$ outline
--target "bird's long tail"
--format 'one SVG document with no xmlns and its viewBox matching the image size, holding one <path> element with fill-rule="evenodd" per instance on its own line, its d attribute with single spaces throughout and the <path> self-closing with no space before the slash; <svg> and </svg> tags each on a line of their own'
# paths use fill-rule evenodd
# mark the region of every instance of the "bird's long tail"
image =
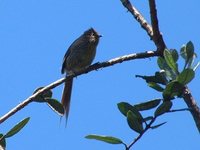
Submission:
<svg viewBox="0 0 200 150">
<path fill-rule="evenodd" d="M 62 99 L 61 102 L 65 110 L 65 111 L 66 123 L 68 118 L 70 107 L 70 101 L 72 89 L 73 82 L 73 78 L 70 79 L 65 82 L 63 93 L 62 95 Z"/>
</svg>

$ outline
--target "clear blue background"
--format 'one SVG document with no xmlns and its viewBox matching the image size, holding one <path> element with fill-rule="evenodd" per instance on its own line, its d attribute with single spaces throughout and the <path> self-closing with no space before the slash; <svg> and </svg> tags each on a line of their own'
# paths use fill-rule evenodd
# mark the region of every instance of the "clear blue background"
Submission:
<svg viewBox="0 0 200 150">
<path fill-rule="evenodd" d="M 32 94 L 33 90 L 40 86 L 44 86 L 62 77 L 60 72 L 63 56 L 69 45 L 81 34 L 88 28 L 93 27 L 103 36 L 98 47 L 97 55 L 94 62 L 104 61 L 127 54 L 141 52 L 149 50 L 155 50 L 155 46 L 146 33 L 122 5 L 120 0 L 105 1 L 101 0 L 39 0 L 14 0 L 10 1 L 4 0 L 0 0 L 0 66 L 1 70 L 0 85 L 0 115 L 4 114 L 28 97 Z M 120 145 L 111 145 L 92 140 L 88 140 L 83 137 L 89 134 L 94 133 L 99 134 L 116 136 L 122 139 L 127 143 L 131 142 L 137 135 L 128 126 L 125 119 L 120 113 L 117 108 L 117 103 L 123 101 L 127 101 L 133 104 L 155 98 L 161 97 L 161 94 L 147 87 L 143 80 L 133 77 L 137 74 L 146 75 L 150 75 L 157 71 L 156 58 L 131 61 L 116 65 L 112 67 L 101 69 L 79 77 L 75 80 L 73 90 L 71 108 L 68 124 L 66 128 L 64 121 L 60 124 L 60 119 L 46 104 L 32 103 L 0 125 L 0 132 L 4 133 L 10 129 L 16 123 L 29 115 L 31 119 L 27 126 L 17 135 L 7 140 L 7 150 L 22 149 L 36 150 L 85 149 L 108 150 L 112 149 L 119 150 L 125 149 Z M 174 48 L 179 49 L 182 45 L 190 40 L 195 44 L 196 53 L 200 56 L 200 31 L 199 27 L 200 21 L 200 17 L 199 0 L 185 1 L 187 0 L 178 0 L 174 1 L 157 1 L 157 7 L 160 26 L 163 36 L 168 48 Z M 184 150 L 200 148 L 199 135 L 191 115 L 187 112 L 177 112 L 179 113 L 167 114 L 157 120 L 158 124 L 166 120 L 168 123 L 156 130 L 150 131 L 133 147 L 138 150 L 149 149 L 160 149 L 164 150 L 173 149 L 179 149 Z M 199 68 L 196 73 L 196 77 L 189 86 L 195 99 L 199 102 L 200 76 Z M 138 0 L 134 2 L 136 6 L 149 22 L 149 11 L 148 2 Z M 60 99 L 63 87 L 59 86 L 53 90 L 55 98 Z M 174 108 L 184 108 L 186 107 L 182 99 L 175 101 Z"/>
</svg>

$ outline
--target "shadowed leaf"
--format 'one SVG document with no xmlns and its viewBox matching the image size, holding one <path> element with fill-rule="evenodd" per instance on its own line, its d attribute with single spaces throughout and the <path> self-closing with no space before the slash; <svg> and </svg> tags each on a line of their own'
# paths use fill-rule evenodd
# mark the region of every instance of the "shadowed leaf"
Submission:
<svg viewBox="0 0 200 150">
<path fill-rule="evenodd" d="M 143 79 L 148 83 L 151 82 L 159 83 L 160 84 L 166 85 L 168 81 L 167 82 L 165 71 L 163 70 L 159 72 L 156 72 L 154 76 L 147 76 L 137 75 L 135 76 Z"/>
<path fill-rule="evenodd" d="M 190 41 L 185 45 L 183 45 L 180 51 L 181 55 L 185 60 L 185 64 L 184 69 L 187 67 L 188 68 L 192 68 L 193 63 L 195 58 L 196 58 L 196 54 L 194 52 L 194 46 L 192 42 Z"/>
<path fill-rule="evenodd" d="M 195 60 L 196 56 L 194 54 L 193 57 L 191 57 L 188 61 L 188 67 L 186 68 L 192 68 L 193 66 L 193 64 Z"/>
<path fill-rule="evenodd" d="M 186 50 L 187 60 L 188 60 L 193 57 L 194 53 L 194 46 L 192 42 L 190 40 L 186 45 Z"/>
<path fill-rule="evenodd" d="M 176 96 L 181 97 L 184 86 L 177 81 L 173 81 L 168 84 L 167 85 L 164 91 L 163 92 L 163 97 L 165 101 L 168 100 L 172 99 L 175 95 Z"/>
<path fill-rule="evenodd" d="M 181 47 L 180 54 L 182 57 L 182 58 L 186 60 L 187 59 L 186 46 L 187 45 L 184 45 Z"/>
<path fill-rule="evenodd" d="M 6 147 L 6 143 L 5 136 L 2 134 L 0 134 L 0 150 L 4 150 Z"/>
<path fill-rule="evenodd" d="M 55 99 L 47 98 L 45 99 L 49 107 L 55 112 L 59 115 L 62 116 L 64 115 L 64 108 L 62 104 L 57 100 Z"/>
<path fill-rule="evenodd" d="M 131 110 L 136 116 L 140 121 L 141 123 L 143 121 L 143 117 L 142 116 L 136 107 L 133 106 L 126 102 L 121 102 L 117 104 L 118 106 L 118 108 L 123 115 L 126 116 L 127 116 L 128 111 Z"/>
<path fill-rule="evenodd" d="M 156 110 L 154 114 L 155 116 L 156 117 L 163 114 L 167 112 L 171 109 L 172 105 L 172 102 L 170 101 L 165 101 L 167 102 L 163 102 Z"/>
<path fill-rule="evenodd" d="M 177 62 L 179 57 L 178 53 L 176 49 L 172 49 L 170 50 L 174 61 Z"/>
<path fill-rule="evenodd" d="M 45 98 L 51 98 L 53 94 L 51 90 L 49 90 L 37 96 L 34 100 L 36 102 L 46 102 Z M 36 89 L 33 93 L 34 94 L 40 90 L 44 88 L 45 87 L 40 87 Z"/>
<path fill-rule="evenodd" d="M 160 103 L 161 99 L 156 99 L 152 100 L 138 104 L 134 105 L 136 109 L 140 111 L 147 110 L 157 107 Z"/>
<path fill-rule="evenodd" d="M 180 84 L 185 85 L 189 83 L 194 77 L 195 75 L 195 71 L 194 73 L 193 69 L 185 69 L 178 75 L 177 80 Z"/>
<path fill-rule="evenodd" d="M 149 82 L 148 85 L 150 87 L 156 90 L 156 91 L 163 92 L 164 90 L 165 89 L 158 84 L 154 82 Z"/>
<path fill-rule="evenodd" d="M 127 121 L 130 128 L 136 132 L 141 133 L 143 132 L 143 125 L 142 124 L 136 115 L 130 110 L 129 110 L 127 114 Z"/>
</svg>

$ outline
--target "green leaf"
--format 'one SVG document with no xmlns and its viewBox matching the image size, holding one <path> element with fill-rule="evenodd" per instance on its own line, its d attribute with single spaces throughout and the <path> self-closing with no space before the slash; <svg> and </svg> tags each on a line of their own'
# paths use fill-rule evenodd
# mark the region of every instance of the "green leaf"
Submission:
<svg viewBox="0 0 200 150">
<path fill-rule="evenodd" d="M 154 117 L 152 116 L 147 116 L 149 117 L 145 117 L 144 120 L 145 122 L 148 121 L 152 120 Z"/>
<path fill-rule="evenodd" d="M 194 46 L 192 42 L 190 40 L 186 45 L 186 50 L 187 60 L 188 60 L 193 57 L 194 53 Z"/>
<path fill-rule="evenodd" d="M 166 101 L 164 102 L 158 107 L 154 113 L 155 117 L 156 117 L 163 114 L 167 112 L 171 109 L 172 105 L 172 102 L 170 101 Z"/>
<path fill-rule="evenodd" d="M 8 138 L 14 135 L 20 131 L 28 122 L 30 119 L 30 117 L 28 117 L 24 119 L 14 126 L 10 131 L 5 134 L 5 138 Z"/>
<path fill-rule="evenodd" d="M 157 80 L 156 79 L 157 82 L 155 83 L 159 83 L 165 85 L 169 82 L 168 81 L 166 77 L 166 72 L 164 70 L 160 70 L 160 71 L 155 73 L 155 77 Z"/>
<path fill-rule="evenodd" d="M 111 144 L 123 144 L 122 140 L 121 140 L 118 138 L 110 136 L 106 136 L 96 135 L 88 135 L 84 138 L 91 139 L 93 139 L 105 142 Z"/>
<path fill-rule="evenodd" d="M 123 115 L 126 116 L 128 111 L 132 109 L 133 106 L 126 102 L 121 102 L 117 104 L 118 108 Z"/>
<path fill-rule="evenodd" d="M 163 92 L 164 90 L 164 88 L 163 88 L 158 84 L 154 82 L 150 82 L 149 81 L 148 86 L 160 92 Z"/>
<path fill-rule="evenodd" d="M 151 82 L 153 82 L 165 85 L 169 82 L 168 81 L 166 78 L 166 75 L 164 70 L 163 70 L 159 72 L 156 72 L 154 76 L 147 76 L 137 75 L 135 76 L 143 79 L 148 83 Z"/>
<path fill-rule="evenodd" d="M 187 45 L 184 45 L 181 47 L 180 54 L 182 57 L 182 58 L 186 60 L 187 59 L 186 46 Z"/>
<path fill-rule="evenodd" d="M 185 85 L 189 83 L 194 77 L 195 75 L 195 71 L 194 73 L 193 69 L 185 69 L 177 76 L 177 80 L 180 84 Z"/>
<path fill-rule="evenodd" d="M 126 116 L 128 111 L 132 109 L 133 106 L 126 102 L 121 102 L 117 104 L 118 108 L 123 115 Z"/>
<path fill-rule="evenodd" d="M 58 100 L 50 98 L 46 98 L 45 100 L 46 100 L 49 107 L 55 112 L 59 115 L 62 116 L 64 115 L 64 107 L 63 106 Z"/>
<path fill-rule="evenodd" d="M 5 136 L 2 134 L 0 134 L 0 150 L 3 150 L 6 148 L 6 143 Z M 1 148 L 2 146 L 2 149 Z"/>
<path fill-rule="evenodd" d="M 176 75 L 172 70 L 167 64 L 164 58 L 160 57 L 158 57 L 157 62 L 158 65 L 161 70 L 164 70 L 164 72 L 169 79 L 172 80 L 176 78 Z"/>
<path fill-rule="evenodd" d="M 176 49 L 172 49 L 170 50 L 174 61 L 177 62 L 179 57 L 178 53 Z"/>
<path fill-rule="evenodd" d="M 194 54 L 193 57 L 191 57 L 188 61 L 188 68 L 192 68 L 194 61 L 196 57 Z"/>
<path fill-rule="evenodd" d="M 43 97 L 46 98 L 52 98 L 53 93 L 52 92 L 51 90 L 47 90 L 47 91 L 43 93 Z"/>
<path fill-rule="evenodd" d="M 160 103 L 161 99 L 156 99 L 152 100 L 138 104 L 134 105 L 136 109 L 140 111 L 147 110 L 157 107 Z"/>
<path fill-rule="evenodd" d="M 130 128 L 136 132 L 141 133 L 143 132 L 143 125 L 142 124 L 136 115 L 130 110 L 129 110 L 127 114 L 127 121 Z"/>
<path fill-rule="evenodd" d="M 37 102 L 46 102 L 45 98 L 51 98 L 53 94 L 51 90 L 47 90 L 46 92 L 42 93 L 35 98 L 34 101 Z M 34 90 L 33 94 L 37 93 L 38 91 L 44 88 L 45 87 L 41 87 L 37 88 L 36 90 Z"/>
<path fill-rule="evenodd" d="M 174 73 L 178 74 L 178 70 L 177 65 L 173 57 L 171 52 L 167 49 L 165 49 L 164 52 L 164 57 L 166 61 L 166 62 L 170 68 L 174 71 Z"/>
<path fill-rule="evenodd" d="M 163 97 L 166 102 L 166 100 L 170 100 L 175 96 L 176 96 L 180 97 L 182 94 L 182 93 L 184 86 L 177 81 L 175 80 L 173 81 L 172 81 L 168 84 L 167 85 L 164 91 L 163 92 Z"/>
<path fill-rule="evenodd" d="M 142 123 L 143 117 L 142 116 L 136 107 L 133 106 L 126 102 L 121 102 L 117 104 L 118 106 L 118 108 L 123 115 L 126 116 L 127 116 L 128 111 L 131 110 L 138 118 Z"/>
<path fill-rule="evenodd" d="M 168 122 L 165 122 L 161 123 L 157 125 L 151 126 L 151 129 L 155 129 L 167 123 Z"/>
<path fill-rule="evenodd" d="M 185 63 L 184 70 L 187 66 L 187 68 L 191 68 L 193 64 L 194 60 L 196 56 L 196 54 L 194 52 L 194 46 L 192 42 L 190 40 L 187 44 L 182 46 L 181 51 L 181 56 L 185 59 Z"/>
</svg>

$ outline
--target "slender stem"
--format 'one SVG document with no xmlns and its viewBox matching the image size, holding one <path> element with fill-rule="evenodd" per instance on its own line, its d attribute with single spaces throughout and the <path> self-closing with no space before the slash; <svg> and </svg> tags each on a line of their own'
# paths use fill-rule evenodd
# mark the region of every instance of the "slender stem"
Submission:
<svg viewBox="0 0 200 150">
<path fill-rule="evenodd" d="M 142 133 L 139 134 L 131 143 L 128 147 L 128 150 L 141 138 L 144 134 L 145 133 L 150 129 L 151 129 L 151 125 L 155 122 L 156 118 L 155 116 L 150 122 L 149 125 L 148 123 Z"/>
</svg>

